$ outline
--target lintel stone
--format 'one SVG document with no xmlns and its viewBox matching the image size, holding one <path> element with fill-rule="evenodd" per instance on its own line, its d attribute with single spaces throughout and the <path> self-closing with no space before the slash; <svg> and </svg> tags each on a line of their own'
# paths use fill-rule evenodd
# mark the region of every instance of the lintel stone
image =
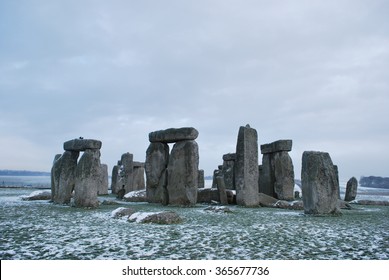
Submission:
<svg viewBox="0 0 389 280">
<path fill-rule="evenodd" d="M 288 151 L 288 152 L 292 150 L 292 140 L 280 140 L 267 144 L 261 145 L 261 153 L 264 154 L 273 153 L 277 152 Z"/>
<path fill-rule="evenodd" d="M 92 139 L 74 139 L 72 140 L 67 141 L 63 144 L 65 152 L 66 151 L 84 151 L 88 149 L 101 149 L 102 143 L 101 141 Z"/>
<path fill-rule="evenodd" d="M 180 128 L 168 128 L 170 129 L 156 131 L 149 133 L 149 141 L 151 142 L 172 143 L 185 140 L 194 140 L 198 137 L 199 133 L 195 128 L 191 127 L 184 127 Z"/>
</svg>

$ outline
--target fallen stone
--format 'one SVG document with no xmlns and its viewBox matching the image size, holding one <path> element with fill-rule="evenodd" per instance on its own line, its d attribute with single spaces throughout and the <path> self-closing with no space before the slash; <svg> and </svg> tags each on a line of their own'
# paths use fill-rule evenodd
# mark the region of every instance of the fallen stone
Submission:
<svg viewBox="0 0 389 280">
<path fill-rule="evenodd" d="M 339 208 L 341 209 L 345 209 L 349 210 L 352 209 L 352 206 L 347 202 L 340 199 L 338 199 Z"/>
<path fill-rule="evenodd" d="M 51 191 L 35 191 L 30 194 L 26 196 L 21 196 L 22 200 L 26 201 L 43 200 L 51 200 Z"/>
<path fill-rule="evenodd" d="M 197 202 L 198 203 L 202 203 L 211 204 L 213 200 L 214 201 L 218 204 L 220 204 L 219 191 L 217 188 L 205 188 L 203 189 L 198 189 Z M 226 190 L 228 204 L 234 204 L 234 192 L 230 190 Z"/>
<path fill-rule="evenodd" d="M 263 154 L 272 153 L 285 151 L 287 152 L 292 150 L 292 140 L 279 140 L 268 144 L 264 144 L 260 146 L 262 155 Z"/>
<path fill-rule="evenodd" d="M 146 189 L 142 189 L 144 190 L 139 190 L 130 192 L 124 195 L 123 200 L 129 202 L 148 202 L 146 195 Z"/>
<path fill-rule="evenodd" d="M 185 140 L 194 140 L 198 137 L 199 133 L 195 128 L 191 127 L 185 127 L 181 128 L 168 128 L 170 129 L 156 131 L 149 133 L 149 141 L 151 142 L 172 143 Z"/>
<path fill-rule="evenodd" d="M 101 149 L 102 143 L 102 142 L 98 140 L 88 139 L 72 139 L 74 140 L 70 140 L 64 143 L 64 150 L 67 151 L 84 151 L 88 149 Z"/>
<path fill-rule="evenodd" d="M 349 203 L 351 203 L 361 205 L 367 205 L 384 206 L 389 206 L 389 201 L 381 201 L 365 200 L 355 200 Z"/>
<path fill-rule="evenodd" d="M 279 200 L 273 197 L 263 193 L 259 193 L 258 198 L 259 196 L 259 205 L 263 207 L 274 207 L 274 206 Z"/>
<path fill-rule="evenodd" d="M 136 212 L 135 210 L 131 208 L 119 207 L 111 212 L 111 217 L 114 218 L 129 217 Z"/>
<path fill-rule="evenodd" d="M 211 211 L 217 213 L 232 213 L 232 211 L 229 207 L 223 206 L 210 206 L 206 208 L 205 207 L 204 211 Z"/>
<path fill-rule="evenodd" d="M 182 222 L 182 218 L 176 213 L 171 211 L 164 211 L 162 212 L 137 212 L 133 214 L 129 217 L 129 221 L 131 222 L 144 223 L 167 224 L 177 224 Z"/>
</svg>

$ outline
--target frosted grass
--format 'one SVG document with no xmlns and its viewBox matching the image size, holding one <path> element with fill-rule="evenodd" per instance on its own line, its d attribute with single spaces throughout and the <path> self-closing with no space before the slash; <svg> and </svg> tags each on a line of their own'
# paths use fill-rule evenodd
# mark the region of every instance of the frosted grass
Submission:
<svg viewBox="0 0 389 280">
<path fill-rule="evenodd" d="M 389 259 L 389 207 L 369 206 L 354 206 L 354 210 L 344 210 L 342 217 L 313 217 L 304 215 L 302 211 L 264 208 L 244 208 L 236 206 L 229 206 L 233 213 L 215 213 L 211 211 L 205 211 L 206 205 L 198 205 L 193 208 L 164 207 L 159 205 L 143 203 L 123 203 L 119 205 L 101 205 L 99 209 L 87 210 L 64 206 L 54 205 L 45 201 L 22 201 L 20 196 L 30 194 L 32 189 L 0 189 L 0 259 L 180 259 L 279 259 L 283 260 L 294 259 Z M 183 219 L 183 223 L 175 225 L 162 225 L 135 223 L 128 222 L 124 219 L 112 219 L 111 212 L 120 207 L 130 207 L 141 213 L 169 210 L 177 212 Z M 114 200 L 113 196 L 99 199 Z"/>
</svg>

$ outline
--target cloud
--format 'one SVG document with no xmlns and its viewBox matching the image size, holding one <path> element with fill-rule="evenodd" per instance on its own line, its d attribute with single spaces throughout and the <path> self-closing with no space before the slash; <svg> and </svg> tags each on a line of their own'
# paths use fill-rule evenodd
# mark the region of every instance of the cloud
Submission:
<svg viewBox="0 0 389 280">
<path fill-rule="evenodd" d="M 0 50 L 0 93 L 2 112 L 0 127 L 4 136 L 0 137 L 10 145 L 24 141 L 30 143 L 17 148 L 20 154 L 12 165 L 24 169 L 35 164 L 49 171 L 53 155 L 61 151 L 63 141 L 82 136 L 103 140 L 102 159 L 111 167 L 124 152 L 132 152 L 137 160 L 144 160 L 149 132 L 170 127 L 193 126 L 199 130 L 200 166 L 209 174 L 219 165 L 223 154 L 234 151 L 239 126 L 249 124 L 258 130 L 260 144 L 287 138 L 294 139 L 294 149 L 291 154 L 298 174 L 302 151 L 309 149 L 327 150 L 339 164 L 342 176 L 379 175 L 387 176 L 388 153 L 384 148 L 389 136 L 384 128 L 388 126 L 387 110 L 389 103 L 387 74 L 389 62 L 389 28 L 386 23 L 388 4 L 384 1 L 300 1 L 296 2 L 264 1 L 85 1 L 61 1 L 41 1 L 17 3 L 0 3 L 0 31 L 2 35 Z M 30 149 L 43 154 L 34 160 L 20 160 Z M 10 155 L 6 147 L 0 147 L 0 159 Z M 12 160 L 0 161 L 0 168 L 8 168 Z"/>
</svg>

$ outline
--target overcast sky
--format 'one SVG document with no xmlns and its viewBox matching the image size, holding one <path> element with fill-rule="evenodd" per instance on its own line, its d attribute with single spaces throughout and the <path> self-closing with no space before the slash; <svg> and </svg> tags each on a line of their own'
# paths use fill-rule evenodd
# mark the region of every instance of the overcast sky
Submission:
<svg viewBox="0 0 389 280">
<path fill-rule="evenodd" d="M 144 161 L 149 132 L 172 127 L 192 126 L 199 130 L 200 167 L 209 176 L 221 162 L 223 154 L 235 151 L 239 126 L 249 124 L 258 131 L 259 145 L 281 139 L 293 139 L 293 149 L 291 153 L 297 179 L 301 174 L 301 158 L 304 150 L 329 151 L 334 163 L 338 165 L 341 179 L 346 180 L 353 176 L 370 175 L 389 176 L 389 1 L 369 0 L 302 1 L 234 0 L 152 1 L 118 0 L 112 1 L 52 0 L 22 1 L 0 1 L 0 169 L 21 169 L 50 171 L 55 154 L 63 152 L 63 142 L 80 136 L 102 140 L 102 162 L 109 164 L 109 171 L 124 152 L 131 152 L 137 161 Z"/>
</svg>

